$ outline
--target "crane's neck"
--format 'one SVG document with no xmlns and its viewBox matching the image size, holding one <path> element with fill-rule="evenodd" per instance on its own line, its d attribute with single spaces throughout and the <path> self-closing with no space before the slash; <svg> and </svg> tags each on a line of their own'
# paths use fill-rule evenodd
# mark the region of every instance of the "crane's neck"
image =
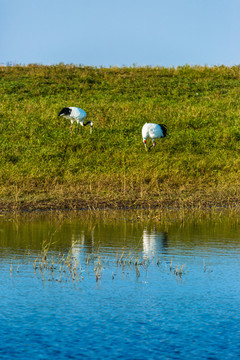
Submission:
<svg viewBox="0 0 240 360">
<path fill-rule="evenodd" d="M 84 127 L 85 126 L 89 124 L 90 124 L 90 127 L 93 127 L 93 123 L 90 121 L 89 121 L 85 123 L 82 123 Z"/>
<path fill-rule="evenodd" d="M 82 122 L 82 125 L 85 126 L 89 124 L 90 126 L 90 134 L 92 134 L 93 124 L 91 121 L 89 121 L 85 123 Z"/>
</svg>

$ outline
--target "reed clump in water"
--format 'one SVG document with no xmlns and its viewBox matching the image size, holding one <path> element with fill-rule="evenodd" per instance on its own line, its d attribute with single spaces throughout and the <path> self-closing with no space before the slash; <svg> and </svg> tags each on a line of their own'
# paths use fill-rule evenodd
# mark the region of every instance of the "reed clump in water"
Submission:
<svg viewBox="0 0 240 360">
<path fill-rule="evenodd" d="M 115 257 L 104 256 L 99 252 L 89 254 L 86 256 L 81 252 L 76 256 L 73 251 L 74 243 L 67 253 L 57 253 L 51 251 L 51 242 L 44 241 L 42 245 L 42 250 L 35 258 L 28 249 L 28 258 L 24 257 L 22 263 L 18 261 L 14 266 L 14 258 L 10 266 L 10 273 L 12 277 L 14 274 L 14 267 L 17 273 L 24 272 L 24 265 L 32 264 L 35 274 L 40 276 L 41 279 L 50 281 L 65 282 L 70 280 L 72 283 L 81 282 L 87 277 L 94 277 L 96 282 L 104 279 L 104 271 L 111 275 L 112 280 L 115 279 L 119 271 L 124 275 L 128 276 L 134 272 L 137 279 L 144 273 L 146 275 L 150 266 L 154 267 L 156 264 L 159 269 L 164 260 L 160 258 L 156 259 L 154 254 L 150 257 L 145 257 L 138 253 L 128 252 L 124 249 L 122 250 L 121 254 L 117 253 Z M 184 274 L 183 266 L 174 268 L 171 260 L 171 263 L 169 267 L 171 272 L 180 277 Z M 165 262 L 165 266 L 167 267 L 167 262 Z"/>
</svg>

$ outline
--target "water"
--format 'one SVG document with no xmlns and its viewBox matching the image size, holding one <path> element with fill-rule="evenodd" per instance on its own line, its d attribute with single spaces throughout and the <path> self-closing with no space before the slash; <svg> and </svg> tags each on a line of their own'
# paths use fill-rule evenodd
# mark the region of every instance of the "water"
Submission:
<svg viewBox="0 0 240 360">
<path fill-rule="evenodd" d="M 214 220 L 162 223 L 131 221 L 127 219 L 84 219 L 80 217 L 61 219 L 54 219 L 43 216 L 38 218 L 10 219 L 3 218 L 0 222 L 0 359 L 183 359 L 237 359 L 240 355 L 240 287 L 239 283 L 240 265 L 240 235 L 237 221 L 223 217 L 218 221 Z"/>
</svg>

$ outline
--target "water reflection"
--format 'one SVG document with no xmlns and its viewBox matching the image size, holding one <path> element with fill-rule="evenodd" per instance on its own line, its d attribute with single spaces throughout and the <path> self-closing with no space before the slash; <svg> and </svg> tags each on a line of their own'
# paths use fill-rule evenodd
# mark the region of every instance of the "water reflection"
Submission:
<svg viewBox="0 0 240 360">
<path fill-rule="evenodd" d="M 159 253 L 166 253 L 168 245 L 168 237 L 166 232 L 158 232 L 155 230 L 150 231 L 145 229 L 144 228 L 143 235 L 143 253 L 145 257 L 151 258 L 154 254 Z"/>
<path fill-rule="evenodd" d="M 166 254 L 168 246 L 168 235 L 166 231 L 158 231 L 154 228 L 150 229 L 145 228 L 142 233 L 129 233 L 126 237 L 127 248 L 131 251 L 135 250 L 142 253 L 145 258 L 152 258 L 154 254 Z M 113 236 L 111 233 L 110 239 L 105 236 L 104 241 L 101 241 L 101 237 L 94 226 L 90 231 L 87 229 L 78 229 L 76 232 L 72 233 L 71 240 L 71 247 L 72 255 L 76 257 L 83 253 L 90 253 L 105 251 L 113 246 L 118 247 L 116 244 L 118 239 L 118 232 Z M 126 246 L 121 246 L 121 248 L 126 249 Z M 111 242 L 109 245 L 109 239 Z"/>
<path fill-rule="evenodd" d="M 34 220 L 25 219 L 22 221 L 0 221 L 0 257 L 7 256 L 12 253 L 23 253 L 27 250 L 36 251 L 41 251 L 43 243 L 47 243 L 51 244 L 51 250 L 55 251 L 67 251 L 71 248 L 77 253 L 81 248 L 88 253 L 103 251 L 122 251 L 120 250 L 143 252 L 145 256 L 150 256 L 154 252 L 168 253 L 173 252 L 179 253 L 179 251 L 188 252 L 200 251 L 208 253 L 211 251 L 216 252 L 223 252 L 236 249 L 239 243 L 239 229 L 237 223 L 222 220 L 218 222 L 208 221 L 200 221 L 196 223 L 189 223 L 183 224 L 174 223 L 169 226 L 164 226 L 160 224 L 146 224 L 138 222 L 131 222 L 126 220 L 111 222 L 94 220 L 86 221 L 79 218 L 61 221 L 54 221 L 45 217 Z"/>
<path fill-rule="evenodd" d="M 79 229 L 77 232 L 72 233 L 71 240 L 71 248 L 72 256 L 76 258 L 79 258 L 80 256 L 89 252 L 91 253 L 94 252 L 95 244 L 95 237 L 94 235 L 95 227 L 92 227 L 90 231 L 88 230 Z"/>
</svg>

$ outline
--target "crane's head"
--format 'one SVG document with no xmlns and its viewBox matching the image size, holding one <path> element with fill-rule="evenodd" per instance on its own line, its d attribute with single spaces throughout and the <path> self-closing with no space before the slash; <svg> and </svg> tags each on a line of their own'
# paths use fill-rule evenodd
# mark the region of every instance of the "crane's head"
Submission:
<svg viewBox="0 0 240 360">
<path fill-rule="evenodd" d="M 70 116 L 70 115 L 72 111 L 70 108 L 66 107 L 64 108 L 59 112 L 58 116 Z"/>
<path fill-rule="evenodd" d="M 93 122 L 90 122 L 90 134 L 92 134 L 93 124 Z"/>
<path fill-rule="evenodd" d="M 146 151 L 147 151 L 146 139 L 143 139 L 143 141 Z"/>
</svg>

